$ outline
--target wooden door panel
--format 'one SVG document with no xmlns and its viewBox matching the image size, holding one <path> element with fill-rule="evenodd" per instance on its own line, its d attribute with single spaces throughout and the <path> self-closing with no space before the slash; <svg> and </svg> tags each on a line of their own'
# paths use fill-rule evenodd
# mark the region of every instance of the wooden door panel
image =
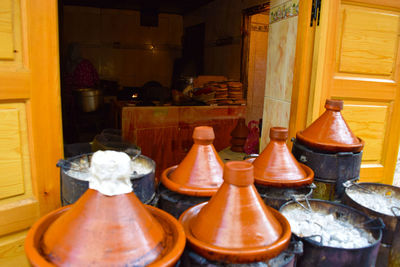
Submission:
<svg viewBox="0 0 400 267">
<path fill-rule="evenodd" d="M 32 185 L 29 146 L 26 107 L 24 103 L 0 103 L 0 204 L 0 236 L 13 232 L 25 229 L 31 225 L 37 218 L 39 214 L 39 207 L 38 202 L 33 193 Z"/>
<path fill-rule="evenodd" d="M 340 58 L 338 62 L 338 72 L 366 74 L 376 75 L 391 76 L 394 72 L 394 65 L 397 49 L 397 44 L 398 26 L 399 20 L 398 15 L 390 12 L 378 12 L 376 9 L 349 5 L 343 5 L 341 18 L 342 22 L 342 30 L 339 54 Z"/>
<path fill-rule="evenodd" d="M 30 266 L 25 256 L 24 249 L 24 245 L 25 237 L 28 231 L 24 231 L 12 234 L 6 237 L 0 237 L 0 266 L 16 266 L 21 267 L 26 266 Z"/>
<path fill-rule="evenodd" d="M 384 2 L 365 0 L 347 1 L 334 0 L 322 2 L 321 23 L 317 28 L 313 64 L 308 115 L 309 123 L 317 118 L 324 110 L 324 103 L 327 98 L 344 99 L 344 105 L 342 114 L 355 134 L 365 140 L 360 177 L 362 181 L 368 181 L 392 183 L 393 176 L 400 137 L 400 97 L 399 70 L 400 64 L 399 47 L 400 25 L 400 1 L 390 0 Z"/>
<path fill-rule="evenodd" d="M 373 181 L 377 182 L 390 181 L 389 170 L 394 167 L 388 160 L 388 146 L 390 146 L 390 137 L 392 119 L 394 115 L 393 110 L 393 104 L 398 103 L 395 92 L 399 91 L 398 76 L 399 25 L 400 21 L 399 13 L 394 11 L 350 4 L 341 4 L 338 24 L 337 39 L 334 70 L 330 96 L 336 98 L 345 99 L 343 115 L 356 135 L 361 137 L 365 142 L 362 165 L 361 176 L 361 181 Z"/>
<path fill-rule="evenodd" d="M 12 13 L 12 0 L 2 0 L 0 3 L 0 41 L 1 39 L 0 46 L 0 59 L 12 60 L 14 57 L 14 36 L 13 32 Z"/>
<path fill-rule="evenodd" d="M 58 63 L 57 0 L 0 0 L 0 181 L 0 266 L 27 266 L 23 245 L 27 229 L 41 216 L 59 206 L 59 171 L 56 167 L 56 161 L 62 157 L 62 146 L 60 102 Z"/>
<path fill-rule="evenodd" d="M 363 152 L 363 163 L 368 164 L 382 164 L 382 155 L 384 148 L 385 140 L 387 129 L 387 119 L 390 112 L 390 106 L 386 103 L 368 103 L 361 101 L 346 101 L 342 113 L 350 127 L 357 135 L 365 141 L 365 146 Z"/>
<path fill-rule="evenodd" d="M 19 195 L 24 193 L 23 158 L 21 153 L 22 149 L 21 146 L 20 125 L 19 110 L 16 108 L 4 108 L 0 103 L 0 121 L 2 122 L 0 125 L 0 200 L 9 197 Z"/>
</svg>

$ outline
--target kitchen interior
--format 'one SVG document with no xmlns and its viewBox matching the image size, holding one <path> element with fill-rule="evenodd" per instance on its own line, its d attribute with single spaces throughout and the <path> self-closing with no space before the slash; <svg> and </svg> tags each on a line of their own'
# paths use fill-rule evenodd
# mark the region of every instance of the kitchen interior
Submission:
<svg viewBox="0 0 400 267">
<path fill-rule="evenodd" d="M 143 153 L 150 156 L 165 167 L 182 159 L 192 144 L 191 134 L 197 125 L 212 125 L 216 134 L 215 146 L 218 151 L 229 147 L 230 134 L 240 117 L 246 118 L 246 124 L 252 121 L 261 131 L 263 114 L 279 109 L 275 124 L 287 127 L 290 107 L 290 94 L 282 97 L 289 100 L 289 105 L 281 100 L 269 103 L 272 98 L 266 98 L 267 76 L 271 76 L 269 83 L 274 81 L 273 74 L 267 70 L 270 1 L 229 1 L 225 0 L 181 1 L 108 1 L 62 0 L 59 4 L 60 57 L 64 139 L 66 156 L 72 156 L 77 144 L 92 142 L 104 129 L 119 129 L 124 140 L 140 147 Z M 295 41 L 291 46 L 292 62 L 283 61 L 284 69 L 294 62 Z M 288 18 L 296 12 L 296 4 L 292 5 L 287 13 Z M 264 122 L 269 128 L 277 115 Z M 169 154 L 176 155 L 174 159 L 165 159 Z M 270 109 L 264 110 L 264 102 L 269 104 Z M 270 57 L 279 64 L 279 57 Z M 297 26 L 297 18 L 293 19 L 293 25 Z M 283 47 L 288 46 L 283 39 Z M 162 154 L 159 147 L 165 149 Z M 278 108 L 283 103 L 285 108 Z"/>
</svg>

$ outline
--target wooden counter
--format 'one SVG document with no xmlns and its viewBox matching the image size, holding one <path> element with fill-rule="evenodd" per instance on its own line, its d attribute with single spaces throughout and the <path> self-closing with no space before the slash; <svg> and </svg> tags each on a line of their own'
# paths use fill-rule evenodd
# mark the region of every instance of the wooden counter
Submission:
<svg viewBox="0 0 400 267">
<path fill-rule="evenodd" d="M 218 151 L 230 146 L 230 133 L 236 125 L 238 118 L 245 116 L 246 106 L 170 106 L 168 107 L 122 107 L 121 116 L 122 134 L 125 139 L 141 147 L 143 155 L 150 157 L 155 161 L 157 166 L 156 172 L 157 178 L 165 168 L 178 164 L 185 156 L 193 144 L 192 135 L 194 128 L 202 125 L 213 126 L 216 138 L 213 144 Z"/>
</svg>

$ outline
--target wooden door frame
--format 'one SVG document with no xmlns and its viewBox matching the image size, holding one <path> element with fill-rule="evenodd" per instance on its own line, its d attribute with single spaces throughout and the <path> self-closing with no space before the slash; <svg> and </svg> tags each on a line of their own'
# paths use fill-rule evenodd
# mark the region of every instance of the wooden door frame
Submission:
<svg viewBox="0 0 400 267">
<path fill-rule="evenodd" d="M 242 20 L 241 37 L 242 35 L 241 42 L 241 52 L 240 75 L 240 79 L 243 85 L 244 93 L 245 98 L 247 99 L 248 85 L 248 74 L 249 62 L 250 40 L 250 33 L 251 27 L 250 16 L 270 10 L 270 0 L 268 0 L 261 4 L 242 10 Z"/>
<path fill-rule="evenodd" d="M 299 2 L 299 8 L 297 32 L 296 45 L 293 80 L 290 114 L 289 121 L 289 139 L 295 136 L 296 132 L 305 129 L 307 122 L 307 118 L 309 98 L 309 90 L 311 82 L 311 74 L 312 72 L 315 30 L 316 26 L 310 26 L 311 16 L 311 12 L 313 0 L 303 0 Z M 289 145 L 291 146 L 291 141 Z"/>
<path fill-rule="evenodd" d="M 28 110 L 28 121 L 32 176 L 32 182 L 35 195 L 39 201 L 40 215 L 43 215 L 59 207 L 60 207 L 60 172 L 56 165 L 57 161 L 63 157 L 63 144 L 61 110 L 61 103 L 59 65 L 58 19 L 58 11 L 57 0 L 26 0 L 21 2 L 21 11 L 27 15 L 24 41 L 30 44 L 24 43 L 25 47 L 29 48 L 29 68 L 31 71 L 31 94 L 30 99 L 27 104 Z"/>
</svg>

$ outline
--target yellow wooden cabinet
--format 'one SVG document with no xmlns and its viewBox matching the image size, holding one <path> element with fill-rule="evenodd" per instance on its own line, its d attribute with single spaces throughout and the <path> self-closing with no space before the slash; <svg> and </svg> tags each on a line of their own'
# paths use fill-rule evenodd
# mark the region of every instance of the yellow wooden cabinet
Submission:
<svg viewBox="0 0 400 267">
<path fill-rule="evenodd" d="M 58 53 L 57 2 L 53 0 L 0 0 L 0 266 L 21 266 L 28 265 L 24 251 L 24 241 L 27 230 L 38 218 L 59 206 L 59 173 L 56 167 L 57 160 L 62 157 L 62 141 Z"/>
<path fill-rule="evenodd" d="M 298 54 L 305 62 L 296 62 L 294 91 L 291 103 L 295 101 L 291 115 L 291 131 L 292 135 L 308 125 L 317 118 L 324 110 L 324 103 L 327 98 L 344 99 L 344 109 L 342 113 L 352 130 L 365 141 L 362 165 L 360 176 L 362 181 L 383 182 L 391 185 L 397 157 L 400 134 L 400 64 L 399 47 L 400 25 L 400 1 L 394 0 L 362 0 L 350 1 L 331 0 L 322 1 L 320 23 L 312 29 L 299 29 L 299 34 L 306 35 L 297 40 L 306 44 L 303 38 L 312 38 L 311 51 L 306 48 L 297 47 Z M 306 74 L 310 77 L 309 81 L 298 76 Z M 311 3 L 303 1 L 303 6 Z M 307 101 L 301 98 L 306 95 Z M 308 59 L 309 65 L 305 65 Z"/>
</svg>

